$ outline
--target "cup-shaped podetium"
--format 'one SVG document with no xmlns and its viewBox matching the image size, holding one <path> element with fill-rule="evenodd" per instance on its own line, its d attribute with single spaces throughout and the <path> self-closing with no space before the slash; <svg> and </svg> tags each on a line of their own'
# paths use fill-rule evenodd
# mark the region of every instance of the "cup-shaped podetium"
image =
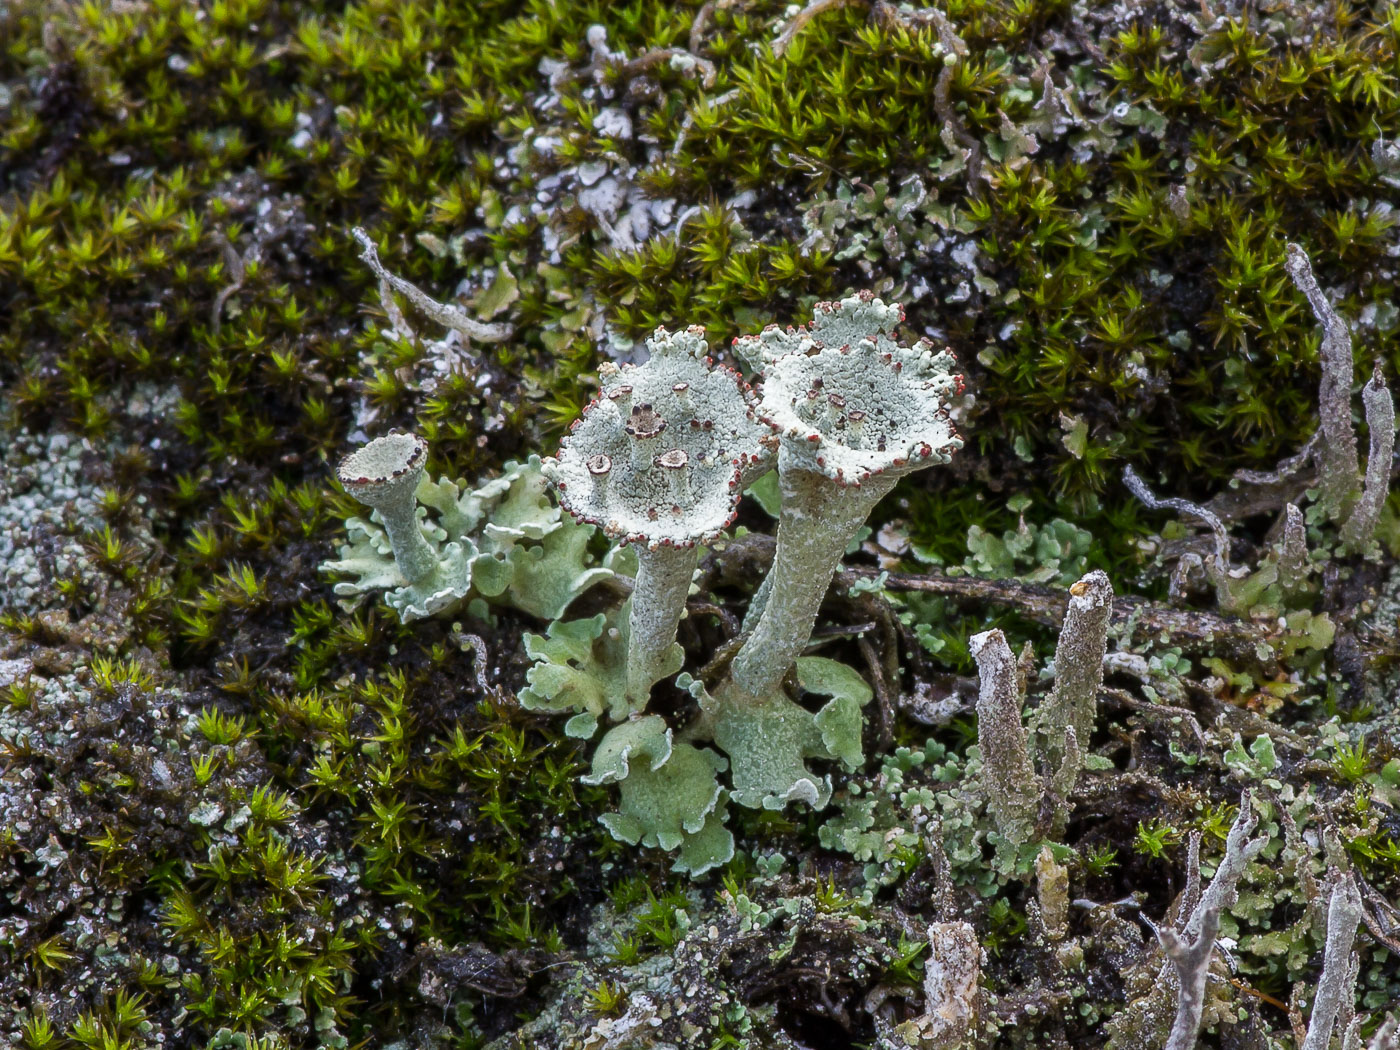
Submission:
<svg viewBox="0 0 1400 1050">
<path fill-rule="evenodd" d="M 377 511 L 388 536 L 399 572 L 409 584 L 418 583 L 431 575 L 438 566 L 438 555 L 423 534 L 418 521 L 415 493 L 426 465 L 428 444 L 418 435 L 399 432 L 376 438 L 344 459 L 338 467 L 337 476 L 345 490 L 357 500 Z"/>
<path fill-rule="evenodd" d="M 680 653 L 675 638 L 701 545 L 713 541 L 733 521 L 744 486 L 772 464 L 772 429 L 755 420 L 749 388 L 737 373 L 710 360 L 701 327 L 674 333 L 660 327 L 648 341 L 650 357 L 643 365 L 602 366 L 602 394 L 588 405 L 544 470 L 557 487 L 561 505 L 579 521 L 597 525 L 611 538 L 636 545 L 639 565 L 629 612 L 628 698 L 636 711 L 645 706 L 652 684 L 679 669 Z"/>
<path fill-rule="evenodd" d="M 779 432 L 778 467 L 782 500 L 774 564 L 743 625 L 747 638 L 731 667 L 731 682 L 741 695 L 760 702 L 774 692 L 808 640 L 821 603 L 844 552 L 873 507 L 906 473 L 944 462 L 962 445 L 949 420 L 948 398 L 962 388 L 953 355 L 923 340 L 911 346 L 901 345 L 892 334 L 902 313 L 865 292 L 837 303 L 818 303 L 814 324 L 804 329 L 771 329 L 736 343 L 736 350 L 766 369 L 757 416 Z"/>
</svg>

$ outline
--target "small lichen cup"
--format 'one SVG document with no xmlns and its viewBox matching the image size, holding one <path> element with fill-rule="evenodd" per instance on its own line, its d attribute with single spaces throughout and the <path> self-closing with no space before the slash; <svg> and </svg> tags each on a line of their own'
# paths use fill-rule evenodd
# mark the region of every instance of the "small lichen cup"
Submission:
<svg viewBox="0 0 1400 1050">
<path fill-rule="evenodd" d="M 410 433 L 396 432 L 375 439 L 346 457 L 337 468 L 337 477 L 348 494 L 377 512 L 389 538 L 396 565 L 407 583 L 413 584 L 429 578 L 438 566 L 438 555 L 423 534 L 418 521 L 415 493 L 427 462 L 427 444 L 420 436 Z"/>
</svg>

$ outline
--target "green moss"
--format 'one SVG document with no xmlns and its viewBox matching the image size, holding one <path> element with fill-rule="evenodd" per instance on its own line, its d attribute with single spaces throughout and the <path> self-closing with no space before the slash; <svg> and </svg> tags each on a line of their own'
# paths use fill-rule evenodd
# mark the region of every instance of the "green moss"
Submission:
<svg viewBox="0 0 1400 1050">
<path fill-rule="evenodd" d="M 0 692 L 7 770 L 31 770 L 71 804 L 75 823 L 34 839 L 0 827 L 0 859 L 32 883 L 54 877 L 36 852 L 58 841 L 115 943 L 86 939 L 49 888 L 17 902 L 37 918 L 0 939 L 0 989 L 25 997 L 15 1038 L 31 1046 L 281 1041 L 294 1046 L 402 1039 L 470 1042 L 535 1011 L 551 965 L 580 942 L 610 862 L 641 873 L 615 887 L 618 908 L 638 907 L 643 883 L 664 901 L 615 942 L 618 968 L 685 941 L 659 867 L 596 832 L 606 793 L 578 787 L 573 743 L 514 704 L 531 617 L 469 622 L 489 656 L 466 652 L 448 624 L 404 630 L 380 607 L 342 616 L 315 570 L 350 505 L 323 482 L 353 431 L 412 425 L 431 440 L 439 472 L 472 478 L 551 445 L 591 395 L 595 365 L 663 324 L 701 323 L 720 356 L 730 338 L 859 286 L 919 291 L 907 322 L 952 344 L 970 378 L 962 464 L 909 488 L 887 512 L 931 560 L 961 566 L 975 527 L 985 563 L 1024 575 L 1103 566 L 1125 581 L 1143 569 L 1144 518 L 1116 483 L 1122 463 L 1152 464 L 1176 494 L 1207 495 L 1239 467 L 1271 465 L 1313 430 L 1318 334 L 1280 266 L 1285 241 L 1305 243 L 1366 357 L 1397 365 L 1389 144 L 1400 137 L 1395 65 L 1400 19 L 1379 4 L 1343 3 L 1304 27 L 1282 9 L 1206 24 L 1145 16 L 1079 42 L 1075 10 L 1060 0 L 955 0 L 942 6 L 956 42 L 929 26 L 876 24 L 862 3 L 819 14 L 777 59 L 769 47 L 787 3 L 415 2 L 55 5 L 22 0 L 0 16 L 0 417 L 99 438 L 100 516 L 79 538 L 96 575 L 55 573 L 53 609 L 2 612 L 4 656 L 32 667 Z M 1175 797 L 1152 809 L 1137 797 L 1080 843 L 1092 892 L 1156 884 L 1176 855 L 1162 828 L 1219 829 L 1233 787 L 1187 732 L 1119 713 L 1104 753 L 1192 784 L 1210 810 Z M 925 852 L 909 818 L 924 796 L 852 795 L 837 784 L 839 817 L 798 823 L 770 814 L 736 814 L 737 844 L 814 856 L 820 834 L 868 870 L 767 897 L 806 898 L 823 918 L 849 915 L 844 895 L 878 881 L 917 898 Z M 1019 988 L 1025 892 L 985 864 L 976 821 L 949 788 L 968 771 L 966 721 L 938 734 L 949 779 L 925 785 L 909 766 L 927 733 L 897 720 L 911 791 L 950 795 L 945 828 L 956 887 L 1003 894 L 976 916 L 1004 960 L 988 981 Z M 1392 891 L 1400 868 L 1389 827 L 1390 743 L 1334 740 L 1308 759 L 1361 872 Z M 420 316 L 396 332 L 345 231 L 370 228 L 388 266 L 424 289 L 512 327 L 510 339 L 453 349 Z M 1265 893 L 1250 899 L 1242 971 L 1284 996 L 1321 942 L 1300 930 L 1269 941 Z M 580 202 L 581 163 L 672 207 L 629 245 Z M 934 600 L 903 606 L 934 669 L 967 673 L 966 637 L 988 623 Z M 419 993 L 436 941 L 488 952 L 447 1011 Z M 1264 693 L 1294 720 L 1318 714 L 1310 663 L 1300 683 L 1225 684 L 1211 700 L 1234 712 Z M 722 1045 L 781 1027 L 735 995 L 705 1028 Z M 1393 968 L 1375 952 L 1362 965 L 1366 1008 L 1393 1000 Z M 588 986 L 607 990 L 594 1021 L 626 1015 L 631 987 L 611 970 Z M 653 49 L 691 46 L 715 71 L 666 60 L 629 74 L 621 66 Z M 895 938 L 878 962 L 907 987 L 916 948 Z M 597 23 L 620 58 L 597 66 L 586 33 Z M 1232 775 L 1277 777 L 1242 748 Z M 1164 857 L 1127 850 L 1140 820 Z M 80 747 L 57 715 L 94 718 Z M 1024 528 L 1065 542 L 1020 550 Z M 1095 538 L 1090 551 L 1056 524 L 1066 519 Z"/>
</svg>

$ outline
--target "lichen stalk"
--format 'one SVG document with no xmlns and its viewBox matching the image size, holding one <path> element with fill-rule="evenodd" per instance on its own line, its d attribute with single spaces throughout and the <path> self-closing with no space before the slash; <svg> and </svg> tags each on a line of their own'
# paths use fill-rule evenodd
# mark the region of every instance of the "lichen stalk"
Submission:
<svg viewBox="0 0 1400 1050">
<path fill-rule="evenodd" d="M 1186 920 L 1183 933 L 1194 939 L 1200 932 L 1207 910 L 1225 911 L 1236 903 L 1238 896 L 1237 886 L 1249 864 L 1269 843 L 1269 836 L 1265 834 L 1253 839 L 1249 838 L 1259 820 L 1253 811 L 1251 794 L 1247 789 L 1241 796 L 1238 815 L 1226 837 L 1225 854 L 1217 865 L 1214 875 Z"/>
<path fill-rule="evenodd" d="M 436 569 L 437 557 L 432 547 L 422 533 L 418 520 L 416 503 L 410 500 L 385 507 L 376 508 L 390 540 L 396 564 L 407 582 L 415 583 L 425 579 Z"/>
<path fill-rule="evenodd" d="M 557 488 L 561 506 L 579 521 L 595 525 L 611 538 L 636 545 L 640 566 L 632 593 L 625 692 L 634 713 L 645 707 L 651 685 L 680 669 L 682 654 L 674 642 L 701 544 L 712 543 L 731 523 L 738 508 L 744 473 L 771 463 L 771 430 L 753 418 L 749 388 L 736 373 L 712 362 L 700 327 L 673 333 L 659 327 L 647 343 L 651 356 L 643 365 L 601 366 L 602 395 L 588 405 L 561 444 L 558 457 L 545 463 L 546 474 Z"/>
<path fill-rule="evenodd" d="M 1349 874 L 1338 878 L 1329 901 L 1323 971 L 1318 983 L 1307 1035 L 1300 1050 L 1327 1050 L 1334 1025 L 1345 1000 L 1355 996 L 1354 979 L 1348 980 L 1355 934 L 1362 917 L 1362 901 L 1354 880 Z"/>
<path fill-rule="evenodd" d="M 492 343 L 503 342 L 511 336 L 513 329 L 509 325 L 485 323 L 472 318 L 462 309 L 454 305 L 441 303 L 429 296 L 415 285 L 387 270 L 380 261 L 375 244 L 363 229 L 357 227 L 350 231 L 361 247 L 361 259 L 375 274 L 381 285 L 381 297 L 387 302 L 391 301 L 383 292 L 385 286 L 399 293 L 431 319 L 441 325 L 457 332 L 468 340 Z M 403 319 L 396 307 L 391 310 L 386 306 L 396 329 L 403 328 Z"/>
<path fill-rule="evenodd" d="M 1108 624 L 1112 610 L 1113 588 L 1108 576 L 1100 570 L 1093 570 L 1071 586 L 1070 598 L 1055 653 L 1055 685 L 1037 720 L 1047 770 L 1058 770 L 1066 755 L 1065 734 L 1067 728 L 1072 728 L 1079 742 L 1087 746 L 1095 724 L 1098 692 L 1103 680 L 1103 660 L 1106 649 Z"/>
<path fill-rule="evenodd" d="M 1306 587 L 1309 570 L 1309 559 L 1305 524 L 1303 514 L 1296 504 L 1290 502 L 1285 508 L 1283 535 L 1279 550 L 1278 572 L 1280 585 L 1286 596 L 1291 597 L 1299 593 Z"/>
<path fill-rule="evenodd" d="M 971 1044 L 977 1026 L 983 951 L 974 927 L 965 921 L 932 923 L 928 928 L 929 957 L 925 967 L 924 989 L 926 1002 L 925 1013 L 916 1023 L 915 1029 L 922 1040 L 917 1044 L 936 1050 L 950 1050 Z"/>
<path fill-rule="evenodd" d="M 1035 860 L 1037 902 L 1044 931 L 1052 943 L 1062 941 L 1068 932 L 1069 882 L 1069 870 L 1057 861 L 1049 845 L 1043 845 Z"/>
<path fill-rule="evenodd" d="M 426 463 L 426 443 L 413 434 L 391 434 L 374 440 L 345 459 L 338 469 L 338 477 L 348 493 L 361 502 L 377 511 L 390 541 L 396 565 L 407 582 L 412 584 L 428 578 L 438 566 L 438 554 L 424 536 L 419 525 L 415 492 Z"/>
<path fill-rule="evenodd" d="M 1318 285 L 1305 250 L 1298 244 L 1290 243 L 1286 246 L 1285 269 L 1295 285 L 1306 297 L 1324 332 L 1320 352 L 1319 416 L 1322 439 L 1317 454 L 1321 502 L 1330 518 L 1339 523 L 1345 520 L 1355 497 L 1360 472 L 1356 440 L 1351 417 L 1351 393 L 1353 377 L 1353 359 L 1351 341 L 1347 326 Z"/>
<path fill-rule="evenodd" d="M 1028 735 L 1021 717 L 1022 697 L 1018 679 L 1016 659 L 1000 629 L 972 636 L 969 649 L 979 670 L 978 738 L 983 764 L 983 781 L 989 807 L 998 831 L 1008 842 L 1018 846 L 1030 839 L 1038 812 L 1040 799 L 1039 784 L 1029 756 Z"/>
<path fill-rule="evenodd" d="M 1238 884 L 1249 865 L 1270 841 L 1268 833 L 1249 839 L 1258 823 L 1250 793 L 1247 789 L 1241 796 L 1238 814 L 1226 837 L 1225 850 L 1208 885 L 1201 891 L 1199 875 L 1199 840 L 1193 837 L 1188 857 L 1187 884 L 1177 916 L 1186 913 L 1185 922 L 1179 922 L 1174 932 L 1178 954 L 1206 942 L 1205 934 L 1210 933 L 1209 943 L 1213 946 L 1215 935 L 1212 929 L 1221 914 L 1228 911 L 1238 900 Z M 1110 1023 L 1110 1046 L 1156 1045 L 1168 1035 L 1168 1015 L 1176 1001 L 1174 1032 L 1184 1030 L 1190 1020 L 1189 1014 L 1183 1016 L 1180 996 L 1179 961 L 1168 957 L 1158 970 L 1153 990 L 1117 1014 Z M 1158 936 L 1165 950 L 1170 957 L 1169 939 Z"/>
<path fill-rule="evenodd" d="M 1370 546 L 1376 525 L 1388 493 L 1396 433 L 1394 400 L 1386 385 L 1378 362 L 1372 377 L 1363 388 L 1362 399 L 1369 431 L 1369 452 L 1365 473 L 1363 493 L 1342 529 L 1342 538 L 1348 549 L 1354 552 L 1363 552 Z"/>
<path fill-rule="evenodd" d="M 849 542 L 879 500 L 893 488 L 896 478 L 878 474 L 859 486 L 843 486 L 813 472 L 783 470 L 782 463 L 786 450 L 780 453 L 780 478 L 782 501 L 774 558 L 764 603 L 745 642 L 731 666 L 732 681 L 742 695 L 757 702 L 775 693 L 809 638 L 824 597 Z"/>
<path fill-rule="evenodd" d="M 676 627 L 684 613 L 687 596 L 699 555 L 698 546 L 682 547 L 637 545 L 638 567 L 629 616 L 629 641 L 627 655 L 628 696 L 642 709 L 654 684 L 677 669 L 671 655 L 675 648 Z"/>
<path fill-rule="evenodd" d="M 775 690 L 807 640 L 828 585 L 850 540 L 873 508 L 903 474 L 947 461 L 962 444 L 950 425 L 947 398 L 962 388 L 962 378 L 951 371 L 955 360 L 949 351 L 935 352 L 927 339 L 906 347 L 890 335 L 904 318 L 901 309 L 865 292 L 837 302 L 817 303 L 811 324 L 800 329 L 768 327 L 762 333 L 735 340 L 734 351 L 764 375 L 757 415 L 779 435 L 778 467 L 782 502 L 774 563 L 742 625 L 746 640 L 732 666 L 733 687 L 752 700 L 764 700 Z"/>
<path fill-rule="evenodd" d="M 1220 916 L 1218 908 L 1209 908 L 1202 914 L 1198 932 L 1193 941 L 1166 926 L 1158 931 L 1158 939 L 1175 971 L 1178 982 L 1177 1009 L 1163 1050 L 1194 1050 L 1201 1024 L 1210 963 L 1218 934 Z"/>
</svg>

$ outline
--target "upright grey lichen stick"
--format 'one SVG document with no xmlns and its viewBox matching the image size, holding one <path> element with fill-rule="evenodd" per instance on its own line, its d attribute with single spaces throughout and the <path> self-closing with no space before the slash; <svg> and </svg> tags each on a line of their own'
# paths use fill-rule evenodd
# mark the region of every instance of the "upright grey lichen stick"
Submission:
<svg viewBox="0 0 1400 1050">
<path fill-rule="evenodd" d="M 1338 315 L 1331 302 L 1319 286 L 1306 251 L 1295 242 L 1285 245 L 1285 271 L 1306 298 L 1324 331 L 1320 349 L 1321 379 L 1319 390 L 1319 417 L 1322 440 L 1317 452 L 1318 482 L 1323 507 L 1334 521 L 1344 521 L 1354 500 L 1360 472 L 1356 439 L 1352 424 L 1350 403 L 1354 364 L 1350 334 L 1346 322 Z"/>
<path fill-rule="evenodd" d="M 1086 749 L 1095 724 L 1098 692 L 1103 682 L 1103 661 L 1106 649 L 1108 624 L 1112 613 L 1113 587 L 1106 573 L 1094 569 L 1070 587 L 1070 597 L 1055 654 L 1055 684 L 1050 695 L 1042 706 L 1036 721 L 1049 770 L 1058 770 L 1066 754 L 1065 733 L 1072 728 L 1077 739 Z"/>
<path fill-rule="evenodd" d="M 637 711 L 643 709 L 653 683 L 680 669 L 680 655 L 675 639 L 701 544 L 711 542 L 733 521 L 744 484 L 771 461 L 771 430 L 754 419 L 748 389 L 735 371 L 712 365 L 701 327 L 672 334 L 662 327 L 647 341 L 651 356 L 643 366 L 602 367 L 602 395 L 588 406 L 545 470 L 558 489 L 561 504 L 577 519 L 597 525 L 613 538 L 636 544 L 639 567 L 631 602 L 627 659 L 628 697 Z"/>
<path fill-rule="evenodd" d="M 427 444 L 421 437 L 408 433 L 394 433 L 375 439 L 348 456 L 339 466 L 337 475 L 345 490 L 357 500 L 377 511 L 388 535 L 397 567 L 409 585 L 425 579 L 437 568 L 438 556 L 424 536 L 418 523 L 415 493 L 426 464 Z"/>
<path fill-rule="evenodd" d="M 876 503 L 907 473 L 947 461 L 962 443 L 950 425 L 947 398 L 962 387 L 951 352 L 934 352 L 928 340 L 904 347 L 890 335 L 903 316 L 898 306 L 886 305 L 868 292 L 834 303 L 818 303 L 812 325 L 805 329 L 770 329 L 735 344 L 737 352 L 765 368 L 758 416 L 779 431 L 778 465 L 782 498 L 774 565 L 745 624 L 747 638 L 731 666 L 731 682 L 746 697 L 759 702 L 774 692 L 810 636 L 821 602 L 847 546 Z"/>
<path fill-rule="evenodd" d="M 1017 662 L 1001 630 L 995 629 L 972 636 L 968 645 L 979 671 L 978 735 L 983 761 L 983 775 L 989 806 L 999 833 L 1016 847 L 1029 840 L 1034 831 L 1042 791 L 1029 755 L 1027 735 L 1021 713 L 1023 698 L 1017 672 Z"/>
</svg>

